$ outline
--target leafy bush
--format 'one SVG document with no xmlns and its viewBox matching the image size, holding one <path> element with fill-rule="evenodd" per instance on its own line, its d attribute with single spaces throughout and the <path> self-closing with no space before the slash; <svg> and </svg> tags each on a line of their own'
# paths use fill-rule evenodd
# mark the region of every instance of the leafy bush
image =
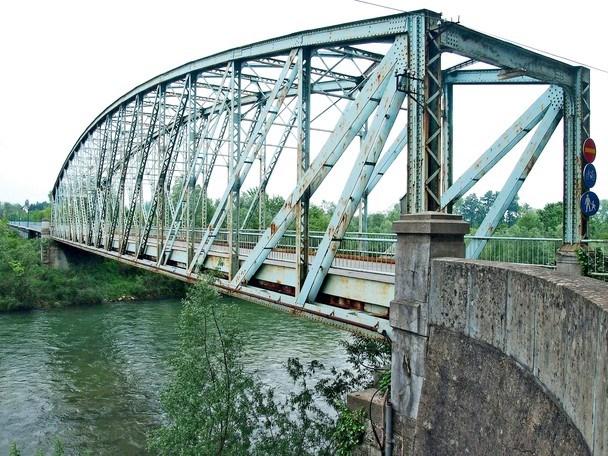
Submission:
<svg viewBox="0 0 608 456">
<path fill-rule="evenodd" d="M 583 275 L 586 276 L 603 280 L 608 280 L 608 258 L 605 254 L 603 248 L 592 248 L 588 246 L 587 248 L 579 248 L 576 252 L 578 261 L 581 266 Z"/>
<path fill-rule="evenodd" d="M 53 445 L 53 450 L 50 456 L 64 456 L 65 452 L 64 446 L 62 441 L 58 439 L 55 439 Z M 9 452 L 9 456 L 22 456 L 21 452 L 18 448 L 15 442 L 10 444 Z M 35 456 L 46 456 L 42 449 L 38 449 L 35 454 Z"/>
<path fill-rule="evenodd" d="M 336 424 L 333 438 L 336 443 L 336 456 L 346 456 L 350 455 L 355 447 L 362 443 L 365 433 L 365 412 L 362 410 L 352 411 L 345 407 L 341 407 Z"/>
<path fill-rule="evenodd" d="M 39 308 L 59 307 L 73 305 L 87 305 L 116 300 L 126 296 L 141 299 L 182 296 L 185 288 L 183 283 L 152 273 L 121 264 L 115 261 L 81 253 L 74 255 L 72 268 L 67 271 L 61 271 L 42 265 L 40 261 L 40 240 L 28 240 L 20 238 L 0 219 L 0 311 Z"/>
<path fill-rule="evenodd" d="M 293 391 L 285 397 L 278 398 L 274 389 L 264 384 L 255 376 L 245 372 L 241 357 L 239 332 L 227 316 L 231 311 L 230 306 L 216 306 L 218 296 L 211 286 L 212 278 L 207 278 L 191 288 L 184 302 L 178 328 L 180 343 L 173 359 L 174 377 L 161 399 L 168 423 L 151 433 L 148 449 L 157 454 L 212 455 L 346 455 L 361 441 L 364 424 L 364 413 L 347 411 L 344 400 L 347 392 L 371 386 L 379 373 L 385 372 L 390 360 L 390 345 L 385 341 L 356 335 L 353 341 L 345 344 L 351 369 L 338 370 L 334 368 L 327 369 L 316 360 L 305 364 L 294 358 L 288 359 L 287 370 L 293 382 Z"/>
</svg>

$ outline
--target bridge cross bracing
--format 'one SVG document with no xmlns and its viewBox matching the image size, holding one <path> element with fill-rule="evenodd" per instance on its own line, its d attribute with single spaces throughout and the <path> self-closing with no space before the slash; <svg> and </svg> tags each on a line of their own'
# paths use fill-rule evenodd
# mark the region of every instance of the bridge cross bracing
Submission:
<svg viewBox="0 0 608 456">
<path fill-rule="evenodd" d="M 403 187 L 395 190 L 395 202 L 402 201 L 402 212 L 451 211 L 452 205 L 519 143 L 530 136 L 517 163 L 468 248 L 468 256 L 477 258 L 560 122 L 564 124 L 564 241 L 573 245 L 586 238 L 586 224 L 576 206 L 581 193 L 581 146 L 589 131 L 589 70 L 572 66 L 443 19 L 438 13 L 423 10 L 296 33 L 237 48 L 182 65 L 138 86 L 111 104 L 86 128 L 69 153 L 52 190 L 52 237 L 58 241 L 189 281 L 206 269 L 218 269 L 223 290 L 377 328 L 385 327 L 394 271 L 389 236 L 350 232 L 358 214 L 360 231 L 364 231 L 367 202 L 383 175 L 399 163 L 398 157 L 404 154 Z M 454 85 L 543 85 L 547 88 L 459 178 L 453 180 Z M 332 170 L 349 165 L 348 179 L 340 183 L 331 220 L 323 233 L 309 231 L 310 200 L 322 185 L 334 185 Z M 278 182 L 283 186 L 284 206 L 273 207 L 266 191 Z M 441 62 L 444 54 L 458 55 L 459 63 L 449 67 Z"/>
</svg>

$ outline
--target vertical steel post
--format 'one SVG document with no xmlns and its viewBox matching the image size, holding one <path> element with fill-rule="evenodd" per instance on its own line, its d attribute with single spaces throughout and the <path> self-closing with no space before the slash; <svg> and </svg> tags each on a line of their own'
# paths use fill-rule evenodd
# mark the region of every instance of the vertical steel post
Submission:
<svg viewBox="0 0 608 456">
<path fill-rule="evenodd" d="M 193 254 L 193 231 L 196 225 L 193 221 L 193 214 L 191 214 L 191 198 L 195 185 L 195 179 L 188 172 L 191 166 L 191 162 L 195 159 L 196 149 L 195 127 L 196 115 L 196 97 L 192 95 L 195 88 L 195 83 L 192 76 L 187 79 L 186 84 L 188 84 L 187 91 L 184 91 L 184 97 L 187 92 L 189 96 L 189 100 L 187 123 L 187 133 L 186 150 L 183 175 L 185 180 L 183 185 L 186 185 L 185 204 L 186 202 L 186 234 L 187 258 L 189 263 Z"/>
<path fill-rule="evenodd" d="M 259 156 L 260 164 L 259 187 L 258 196 L 258 230 L 261 230 L 265 228 L 265 217 L 266 209 L 265 205 L 266 195 L 266 186 L 267 182 L 265 181 L 266 169 L 266 158 L 267 148 L 266 139 L 264 139 L 264 144 L 260 153 L 260 158 Z M 253 200 L 250 204 L 254 204 Z"/>
<path fill-rule="evenodd" d="M 582 178 L 583 161 L 582 156 L 582 147 L 584 140 L 590 136 L 590 73 L 588 68 L 578 67 L 576 77 L 575 89 L 565 90 L 564 105 L 564 185 L 563 202 L 564 208 L 563 231 L 564 244 L 577 244 L 588 235 L 588 225 L 581 213 L 579 205 L 583 189 Z"/>
<path fill-rule="evenodd" d="M 112 117 L 110 114 L 105 120 L 101 146 L 95 150 L 98 152 L 96 165 L 97 172 L 92 200 L 90 219 L 88 234 L 88 245 L 92 245 L 96 246 L 96 232 L 103 222 L 101 219 L 101 211 L 97 208 L 101 206 L 103 198 L 103 183 L 104 165 L 107 166 L 106 159 L 108 144 L 111 143 Z"/>
<path fill-rule="evenodd" d="M 207 184 L 206 179 L 208 159 L 207 160 L 208 146 L 209 142 L 205 139 L 205 134 L 207 130 L 207 126 L 201 131 L 200 145 L 201 171 L 202 178 L 201 187 L 201 234 L 206 229 L 207 225 Z M 210 118 L 207 119 L 201 118 L 201 123 L 210 122 Z M 196 84 L 195 89 L 196 91 Z"/>
<path fill-rule="evenodd" d="M 239 177 L 234 175 L 237 171 L 236 167 L 240 157 L 240 140 L 241 98 L 240 94 L 241 82 L 241 73 L 240 62 L 233 62 L 230 84 L 230 114 L 232 118 L 229 125 L 230 131 L 230 138 L 228 160 L 228 182 L 231 182 L 234 177 L 235 183 L 230 192 L 228 203 L 227 222 L 229 253 L 229 263 L 228 265 L 229 277 L 231 280 L 239 269 L 239 227 L 240 191 L 241 182 Z"/>
<path fill-rule="evenodd" d="M 441 193 L 443 194 L 452 186 L 453 176 L 453 84 L 444 84 L 443 91 L 443 104 L 442 127 L 442 141 L 443 165 L 441 169 Z M 449 203 L 444 210 L 448 213 L 452 213 L 453 203 Z"/>
<path fill-rule="evenodd" d="M 367 205 L 368 195 L 367 190 L 363 193 L 359 207 L 359 224 L 358 228 L 359 232 L 367 232 L 367 226 L 368 210 Z M 360 139 L 359 144 L 360 149 L 362 148 L 364 143 L 367 132 L 367 120 L 363 126 L 359 134 Z M 362 240 L 362 244 L 360 244 L 360 250 L 366 250 L 365 246 Z"/>
<path fill-rule="evenodd" d="M 297 181 L 300 183 L 310 163 L 310 57 L 310 49 L 300 48 L 298 52 L 298 95 L 297 142 L 297 157 L 296 161 L 297 171 Z M 299 295 L 308 272 L 309 244 L 309 208 L 310 190 L 305 191 L 295 208 L 295 223 L 296 233 L 295 237 L 296 265 L 295 297 Z"/>
<path fill-rule="evenodd" d="M 163 158 L 166 152 L 166 86 L 161 86 L 161 96 L 159 118 L 159 135 L 157 161 L 157 172 L 160 176 Z M 166 192 L 164 187 L 165 185 L 164 181 L 157 180 L 158 184 L 162 186 L 161 190 L 161 196 L 158 203 L 157 222 L 157 258 L 159 255 L 163 248 L 164 240 L 165 205 Z"/>
<path fill-rule="evenodd" d="M 409 214 L 424 211 L 424 181 L 423 161 L 424 151 L 423 128 L 424 106 L 424 87 L 423 80 L 425 72 L 425 39 L 426 21 L 424 15 L 418 15 L 407 16 L 408 57 L 407 70 L 405 77 L 408 88 L 405 89 L 408 95 L 407 106 L 408 123 L 407 188 L 405 207 L 401 211 Z"/>
<path fill-rule="evenodd" d="M 442 159 L 441 154 L 441 96 L 442 92 L 441 51 L 435 22 L 440 18 L 423 12 L 407 16 L 408 44 L 408 67 L 404 77 L 407 78 L 405 90 L 408 94 L 408 189 L 406 203 L 407 213 L 414 213 L 428 210 L 435 211 L 440 209 Z"/>
<path fill-rule="evenodd" d="M 129 213 L 129 218 L 134 216 L 137 221 L 136 226 L 137 228 L 135 238 L 135 251 L 137 251 L 139 247 L 138 243 L 141 236 L 141 223 L 140 218 L 143 211 L 143 192 L 137 188 L 137 180 L 139 173 L 138 167 L 144 166 L 144 175 L 145 173 L 145 163 L 143 163 L 143 156 L 144 152 L 143 149 L 145 142 L 145 137 L 146 135 L 144 123 L 144 110 L 142 109 L 141 114 L 142 116 L 140 124 L 140 139 L 139 152 L 140 156 L 137 161 L 138 163 L 134 174 L 135 178 L 133 180 L 134 184 L 132 194 L 132 198 L 137 198 L 137 204 L 134 208 L 135 210 L 134 215 Z M 150 118 L 150 124 L 148 125 L 148 129 L 152 129 L 152 118 L 148 115 Z M 127 232 L 127 238 L 124 245 L 128 247 L 129 235 Z M 127 220 L 127 228 L 129 225 L 129 220 Z M 124 254 L 126 252 L 120 252 Z"/>
</svg>

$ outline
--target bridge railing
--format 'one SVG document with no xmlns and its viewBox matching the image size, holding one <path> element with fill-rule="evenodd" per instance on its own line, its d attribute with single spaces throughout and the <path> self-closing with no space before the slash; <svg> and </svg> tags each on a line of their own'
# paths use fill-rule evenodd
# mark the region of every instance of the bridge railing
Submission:
<svg viewBox="0 0 608 456">
<path fill-rule="evenodd" d="M 337 268 L 388 273 L 394 273 L 396 236 L 394 233 L 347 232 L 343 238 L 333 264 Z M 465 237 L 465 242 L 483 240 L 487 242 L 480 258 L 486 260 L 548 266 L 554 266 L 556 252 L 562 243 L 560 238 L 483 237 L 470 235 Z M 269 259 L 281 261 L 294 261 L 296 252 L 295 231 L 288 230 L 270 254 Z M 239 230 L 239 248 L 245 256 L 256 245 L 264 231 L 255 229 Z M 219 253 L 225 253 L 228 249 L 228 230 L 219 230 L 210 250 Z M 314 256 L 326 232 L 320 231 L 309 231 L 309 257 Z M 200 242 L 204 231 L 201 227 L 192 231 L 190 235 L 194 243 Z M 186 229 L 178 231 L 177 240 L 186 241 Z"/>
<path fill-rule="evenodd" d="M 550 267 L 556 267 L 556 253 L 563 243 L 561 238 L 534 238 L 512 237 L 487 237 L 465 236 L 465 244 L 474 240 L 485 240 L 487 243 L 479 258 L 485 260 L 524 264 L 538 265 Z M 588 275 L 603 280 L 608 280 L 608 240 L 591 239 L 580 241 L 586 247 L 580 254 L 580 259 Z"/>
<path fill-rule="evenodd" d="M 585 269 L 590 276 L 607 281 L 608 281 L 608 240 L 586 240 L 582 241 L 586 246 L 585 252 L 581 256 L 581 260 Z"/>
<path fill-rule="evenodd" d="M 556 263 L 556 253 L 562 244 L 562 240 L 558 238 L 529 238 L 523 237 L 479 236 L 469 235 L 465 237 L 465 245 L 477 241 L 487 241 L 479 259 L 493 261 L 523 264 L 539 265 L 553 267 Z"/>
<path fill-rule="evenodd" d="M 18 227 L 28 229 L 34 231 L 40 231 L 42 226 L 41 222 L 28 221 L 30 222 L 24 221 L 9 221 L 9 225 L 16 227 Z"/>
<path fill-rule="evenodd" d="M 342 239 L 340 247 L 333 261 L 333 267 L 344 269 L 394 274 L 395 266 L 395 257 L 396 235 L 392 233 L 347 232 Z M 484 240 L 486 244 L 480 256 L 484 260 L 555 267 L 556 261 L 556 253 L 562 244 L 561 238 L 538 238 L 495 236 L 487 237 L 469 235 L 465 237 L 465 243 Z M 608 281 L 608 240 L 584 240 L 586 253 L 581 258 L 589 275 Z M 287 231 L 277 246 L 273 249 L 268 258 L 273 260 L 295 262 L 295 231 Z M 239 248 L 244 255 L 254 248 L 264 231 L 253 229 L 239 230 Z M 220 230 L 210 250 L 219 253 L 226 253 L 228 249 L 228 231 Z M 309 256 L 312 260 L 325 234 L 323 231 L 309 231 Z M 203 234 L 203 228 L 197 228 L 190 233 L 193 243 L 201 242 Z M 179 230 L 177 240 L 186 241 L 186 230 Z M 27 227 L 27 222 L 9 222 L 15 226 Z M 40 223 L 30 222 L 30 229 Z M 156 233 L 154 227 L 151 233 Z M 170 235 L 166 231 L 165 236 Z"/>
<path fill-rule="evenodd" d="M 361 269 L 366 270 L 370 269 L 376 272 L 389 273 L 394 274 L 395 260 L 396 234 L 374 233 L 347 233 L 343 238 L 337 255 L 333 263 L 335 267 L 357 270 Z"/>
<path fill-rule="evenodd" d="M 396 235 L 389 233 L 362 233 L 347 233 L 343 238 L 337 254 L 332 265 L 337 268 L 390 273 L 394 273 L 394 263 Z M 294 261 L 296 252 L 295 232 L 291 230 L 286 232 L 277 246 L 273 249 L 268 258 L 272 260 L 285 261 Z M 255 247 L 261 236 L 263 231 L 249 229 L 239 231 L 239 249 L 245 254 Z M 312 230 L 309 234 L 309 256 L 313 258 L 326 232 Z M 212 246 L 212 251 L 219 252 L 226 252 L 228 244 L 228 231 L 220 230 Z M 200 239 L 200 235 L 195 235 L 195 241 Z"/>
</svg>

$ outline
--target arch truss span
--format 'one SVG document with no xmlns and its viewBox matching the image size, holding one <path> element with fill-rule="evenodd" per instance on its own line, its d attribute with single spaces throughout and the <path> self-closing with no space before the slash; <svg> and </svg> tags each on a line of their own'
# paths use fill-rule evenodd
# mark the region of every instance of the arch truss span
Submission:
<svg viewBox="0 0 608 456">
<path fill-rule="evenodd" d="M 567 108 L 567 123 L 565 196 L 571 204 L 580 187 L 577 147 L 588 126 L 588 73 L 443 20 L 439 14 L 423 10 L 297 33 L 241 47 L 188 63 L 141 84 L 108 106 L 84 131 L 68 155 L 52 190 L 52 234 L 55 239 L 116 259 L 187 280 L 194 280 L 203 269 L 220 270 L 219 285 L 229 291 L 379 330 L 387 328 L 388 305 L 393 295 L 394 237 L 366 234 L 367 200 L 384 175 L 393 172 L 407 177 L 395 192 L 395 202 L 402 200 L 405 211 L 446 210 L 480 177 L 467 175 L 452 183 L 452 86 L 459 84 L 545 84 L 551 87 L 525 116 L 526 125 L 541 123 L 527 155 L 535 158 Z M 321 187 L 333 194 L 331 216 L 318 233 L 310 230 L 310 203 Z M 494 217 L 517 191 L 521 173 L 505 184 L 504 197 L 497 202 Z M 582 222 L 571 210 L 565 229 L 573 242 L 580 237 Z M 501 144 L 485 154 L 484 172 L 510 148 Z M 463 56 L 456 67 L 441 66 L 444 52 Z M 491 65 L 483 70 L 462 69 L 480 62 Z"/>
</svg>

